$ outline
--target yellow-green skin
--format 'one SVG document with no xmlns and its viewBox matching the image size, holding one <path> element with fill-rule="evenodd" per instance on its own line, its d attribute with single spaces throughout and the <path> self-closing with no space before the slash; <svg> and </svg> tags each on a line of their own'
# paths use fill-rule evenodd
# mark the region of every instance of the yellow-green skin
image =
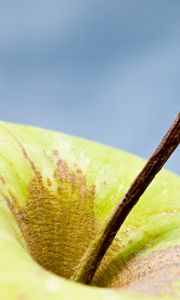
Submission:
<svg viewBox="0 0 180 300">
<path fill-rule="evenodd" d="M 174 278 L 170 285 L 170 290 L 153 295 L 146 293 L 125 289 L 112 289 L 87 286 L 76 283 L 47 271 L 34 261 L 28 252 L 23 236 L 14 215 L 9 208 L 6 199 L 10 193 L 14 195 L 19 205 L 25 207 L 28 197 L 28 186 L 33 176 L 33 172 L 28 159 L 30 159 L 42 176 L 53 180 L 54 165 L 47 157 L 55 150 L 59 151 L 61 158 L 68 164 L 69 168 L 79 168 L 85 176 L 89 185 L 95 185 L 96 194 L 93 209 L 96 222 L 100 229 L 111 213 L 113 208 L 127 190 L 129 186 L 144 164 L 144 160 L 133 155 L 85 140 L 56 132 L 1 122 L 0 127 L 0 173 L 1 177 L 0 183 L 0 299 L 6 300 L 90 300 L 161 299 L 175 299 L 180 291 L 180 280 Z M 140 258 L 151 256 L 156 252 L 180 246 L 180 180 L 178 176 L 163 169 L 149 187 L 128 217 L 119 232 L 118 237 L 121 242 L 119 253 L 124 260 L 133 253 Z M 26 149 L 27 160 L 22 150 Z"/>
</svg>

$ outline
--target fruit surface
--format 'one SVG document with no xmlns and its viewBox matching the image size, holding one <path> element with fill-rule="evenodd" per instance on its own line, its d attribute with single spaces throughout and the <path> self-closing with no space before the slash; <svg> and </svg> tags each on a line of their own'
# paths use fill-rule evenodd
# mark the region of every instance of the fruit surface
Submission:
<svg viewBox="0 0 180 300">
<path fill-rule="evenodd" d="M 66 299 L 70 300 L 93 299 L 97 300 L 154 299 L 176 299 L 180 293 L 180 180 L 178 176 L 170 172 L 163 170 L 159 173 L 129 215 L 119 231 L 115 240 L 106 254 L 94 278 L 91 286 L 87 286 L 67 280 L 73 273 L 85 251 L 107 220 L 116 204 L 127 190 L 129 186 L 144 164 L 143 160 L 131 154 L 75 137 L 59 133 L 32 127 L 5 123 L 1 121 L 0 126 L 0 299 L 5 300 L 62 300 Z"/>
</svg>

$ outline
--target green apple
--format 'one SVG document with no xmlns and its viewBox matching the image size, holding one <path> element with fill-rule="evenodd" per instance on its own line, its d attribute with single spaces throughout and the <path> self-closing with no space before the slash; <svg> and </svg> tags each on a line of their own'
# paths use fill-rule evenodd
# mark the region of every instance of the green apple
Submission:
<svg viewBox="0 0 180 300">
<path fill-rule="evenodd" d="M 69 279 L 74 273 L 81 258 L 106 222 L 112 211 L 131 183 L 144 165 L 144 160 L 128 153 L 75 137 L 47 130 L 1 122 L 0 127 L 0 300 L 88 300 L 163 299 L 177 299 L 180 292 L 180 180 L 178 176 L 165 170 L 160 172 L 128 216 L 102 261 L 93 279 L 91 286 L 80 284 Z"/>
</svg>

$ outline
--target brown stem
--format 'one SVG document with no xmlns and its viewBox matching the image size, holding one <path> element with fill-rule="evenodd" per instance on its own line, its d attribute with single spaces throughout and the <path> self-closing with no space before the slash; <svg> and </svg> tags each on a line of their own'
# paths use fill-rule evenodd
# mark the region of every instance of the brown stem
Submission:
<svg viewBox="0 0 180 300">
<path fill-rule="evenodd" d="M 142 170 L 136 178 L 130 187 L 127 192 L 115 208 L 111 216 L 103 229 L 96 239 L 92 242 L 84 256 L 82 258 L 74 274 L 71 279 L 75 281 L 80 282 L 86 284 L 90 284 L 95 273 L 100 264 L 101 261 L 112 242 L 119 229 L 128 215 L 131 210 L 137 202 L 141 196 L 153 179 L 163 166 L 173 152 L 180 143 L 180 112 L 176 118 L 174 122 L 170 128 L 153 154 L 147 162 Z"/>
</svg>

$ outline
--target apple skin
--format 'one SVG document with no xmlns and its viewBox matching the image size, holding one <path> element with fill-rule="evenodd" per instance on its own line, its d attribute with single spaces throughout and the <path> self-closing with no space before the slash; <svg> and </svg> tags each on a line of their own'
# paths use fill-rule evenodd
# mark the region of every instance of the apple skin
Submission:
<svg viewBox="0 0 180 300">
<path fill-rule="evenodd" d="M 144 164 L 144 160 L 131 154 L 79 138 L 48 130 L 1 122 L 0 127 L 0 299 L 5 300 L 62 300 L 66 299 L 71 300 L 92 299 L 96 300 L 155 299 L 177 299 L 180 292 L 180 279 L 179 275 L 180 265 L 180 177 L 164 169 L 158 174 L 127 218 L 118 233 L 116 240 L 108 251 L 92 284 L 100 287 L 85 286 L 52 273 L 64 272 L 64 277 L 68 277 L 73 272 L 74 264 L 77 264 L 79 257 L 86 249 L 91 240 L 105 223 L 115 206 L 127 189 Z M 55 246 L 51 242 L 57 244 L 56 262 L 50 249 Z M 56 223 L 54 233 L 48 231 L 54 227 L 54 219 Z M 38 190 L 36 184 L 41 183 L 42 187 Z M 73 205 L 81 203 L 75 210 Z M 66 236 L 62 239 L 60 230 Z M 50 245 L 47 240 L 50 235 Z"/>
</svg>

